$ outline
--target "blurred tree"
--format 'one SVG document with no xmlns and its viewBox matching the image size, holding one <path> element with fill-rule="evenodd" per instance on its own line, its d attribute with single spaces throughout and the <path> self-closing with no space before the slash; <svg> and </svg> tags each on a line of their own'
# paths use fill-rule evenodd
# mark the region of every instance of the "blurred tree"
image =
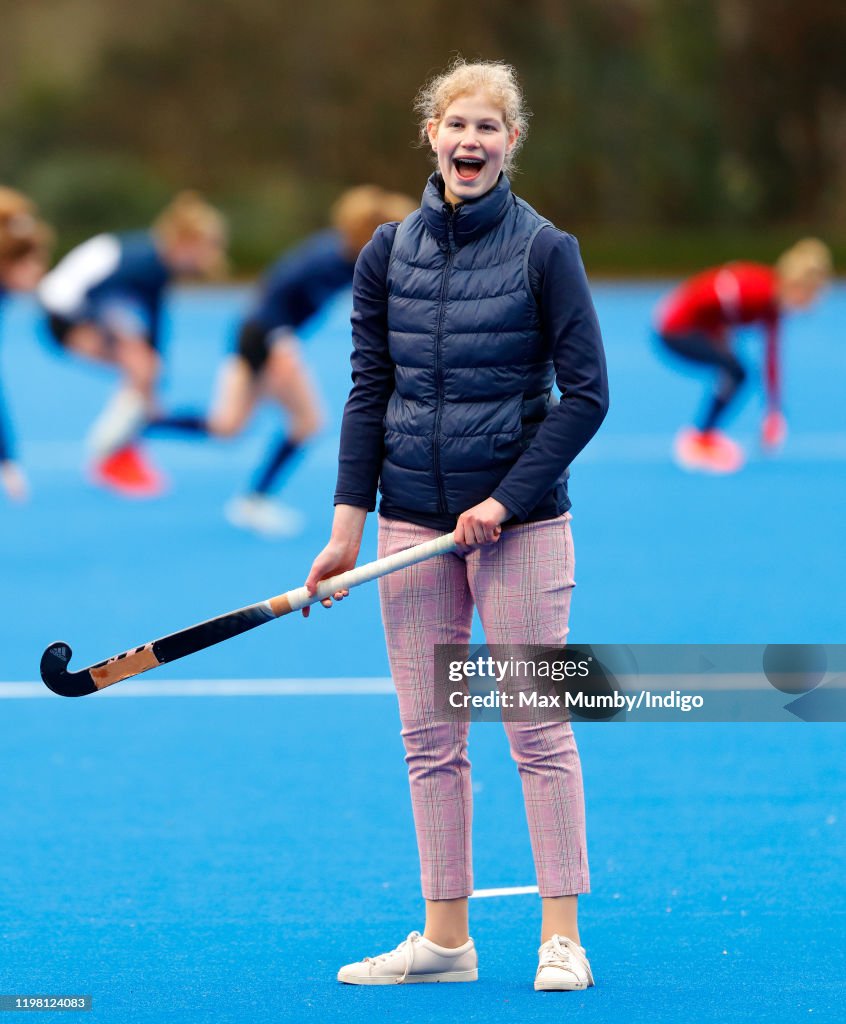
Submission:
<svg viewBox="0 0 846 1024">
<path fill-rule="evenodd" d="M 754 180 L 758 200 L 754 212 L 760 220 L 790 216 L 825 219 L 843 214 L 846 170 L 842 140 L 846 132 L 846 8 L 840 0 L 804 0 L 800 5 L 788 0 L 719 0 L 723 67 L 723 118 L 727 147 Z"/>
<path fill-rule="evenodd" d="M 437 0 L 390 6 L 366 0 L 179 0 L 36 0 L 24 5 L 1 0 L 5 19 L 0 46 L 0 178 L 28 186 L 45 200 L 64 231 L 100 230 L 121 210 L 139 218 L 167 192 L 187 184 L 206 190 L 232 208 L 238 251 L 248 263 L 271 257 L 275 248 L 323 221 L 328 202 L 343 186 L 368 179 L 418 195 L 429 166 L 428 153 L 417 149 L 412 100 L 422 81 L 456 54 L 512 61 L 521 73 L 535 115 L 522 161 L 518 189 L 549 216 L 576 229 L 753 225 L 794 220 L 846 224 L 846 8 L 840 0 L 590 0 L 491 0 L 480 8 Z"/>
</svg>

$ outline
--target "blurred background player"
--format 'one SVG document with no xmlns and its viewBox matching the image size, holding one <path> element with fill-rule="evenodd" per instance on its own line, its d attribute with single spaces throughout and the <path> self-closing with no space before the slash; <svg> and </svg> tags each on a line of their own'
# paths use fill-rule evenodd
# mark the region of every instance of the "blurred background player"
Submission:
<svg viewBox="0 0 846 1024">
<path fill-rule="evenodd" d="M 52 236 L 50 229 L 38 219 L 35 205 L 24 195 L 14 190 L 0 186 L 0 306 L 7 291 L 29 291 L 35 288 L 47 269 Z M 0 485 L 13 500 L 25 500 L 28 490 L 25 476 L 16 459 L 2 395 L 0 389 Z"/>
<path fill-rule="evenodd" d="M 204 436 L 231 437 L 243 431 L 259 399 L 268 398 L 277 403 L 287 415 L 286 428 L 275 438 L 252 480 L 248 492 L 227 504 L 226 516 L 234 525 L 272 536 L 289 536 L 297 533 L 302 526 L 300 514 L 268 497 L 305 443 L 321 428 L 323 418 L 318 394 L 302 358 L 297 333 L 336 293 L 352 285 L 356 257 L 381 223 L 401 220 L 418 205 L 405 195 L 391 193 L 372 185 L 362 185 L 344 192 L 331 209 L 331 227 L 312 236 L 282 256 L 266 273 L 239 331 L 235 353 L 222 366 L 216 399 L 209 415 L 188 414 L 158 417 L 152 427 L 181 430 Z"/>
<path fill-rule="evenodd" d="M 781 401 L 779 330 L 782 313 L 809 308 L 832 275 L 832 261 L 828 246 L 815 238 L 802 239 L 780 257 L 774 267 L 748 262 L 734 262 L 702 272 L 679 285 L 658 307 L 656 328 L 661 341 L 671 352 L 692 363 L 713 366 L 718 372 L 717 386 L 697 426 L 680 431 L 675 443 L 676 460 L 685 468 L 730 473 L 742 468 L 744 457 L 741 447 L 717 429 L 745 380 L 747 372 L 732 348 L 731 328 L 741 325 L 760 324 L 766 335 L 764 367 L 766 409 L 761 428 L 761 443 L 767 451 L 779 448 L 786 438 L 786 424 Z"/>
<path fill-rule="evenodd" d="M 120 387 L 95 422 L 87 438 L 96 482 L 130 496 L 154 496 L 162 490 L 163 480 L 134 445 L 139 432 L 154 411 L 154 399 L 161 368 L 159 349 L 162 304 L 167 285 L 177 277 L 213 277 L 222 272 L 227 238 L 223 216 L 195 192 L 179 193 L 153 223 L 152 230 L 123 234 L 101 234 L 71 250 L 43 280 L 38 292 L 53 336 L 62 348 L 94 361 L 115 366 L 123 376 Z"/>
</svg>

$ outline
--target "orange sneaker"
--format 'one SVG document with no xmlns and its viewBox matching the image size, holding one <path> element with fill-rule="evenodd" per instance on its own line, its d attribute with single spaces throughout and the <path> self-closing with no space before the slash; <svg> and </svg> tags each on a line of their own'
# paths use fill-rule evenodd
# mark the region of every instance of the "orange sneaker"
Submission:
<svg viewBox="0 0 846 1024">
<path fill-rule="evenodd" d="M 735 442 L 717 430 L 712 430 L 703 432 L 691 428 L 682 431 L 677 435 L 674 446 L 674 450 L 677 461 L 685 469 L 724 474 L 737 472 L 744 465 L 744 456 L 742 448 Z"/>
<path fill-rule="evenodd" d="M 94 482 L 127 497 L 150 498 L 159 496 L 165 491 L 165 479 L 144 457 L 138 448 L 130 445 L 101 460 L 93 467 L 92 476 Z"/>
</svg>

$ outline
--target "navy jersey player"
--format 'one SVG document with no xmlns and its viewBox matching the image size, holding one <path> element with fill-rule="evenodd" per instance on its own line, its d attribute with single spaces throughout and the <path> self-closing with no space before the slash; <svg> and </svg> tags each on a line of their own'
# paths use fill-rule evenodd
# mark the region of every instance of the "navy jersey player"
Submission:
<svg viewBox="0 0 846 1024">
<path fill-rule="evenodd" d="M 98 235 L 70 251 L 42 281 L 38 292 L 54 340 L 66 351 L 117 368 L 121 377 L 120 386 L 92 426 L 88 439 L 95 481 L 131 496 L 153 496 L 161 490 L 162 479 L 137 449 L 136 438 L 153 413 L 156 388 L 161 373 L 160 340 L 161 311 L 167 287 L 175 278 L 212 276 L 223 266 L 226 243 L 226 225 L 220 213 L 194 192 L 179 193 L 147 232 Z"/>
<path fill-rule="evenodd" d="M 331 212 L 331 228 L 315 234 L 285 254 L 266 272 L 239 329 L 235 351 L 222 368 L 216 397 L 209 413 L 166 416 L 155 421 L 155 426 L 220 437 L 230 437 L 242 432 L 259 400 L 266 397 L 277 404 L 287 416 L 284 430 L 272 441 L 246 492 L 227 504 L 227 516 L 233 524 L 267 535 L 285 536 L 295 534 L 302 526 L 299 513 L 272 500 L 269 494 L 291 467 L 294 457 L 322 426 L 320 398 L 301 355 L 298 331 L 337 293 L 351 286 L 356 258 L 381 223 L 403 219 L 416 205 L 411 199 L 368 184 L 347 190 L 335 203 Z"/>
</svg>

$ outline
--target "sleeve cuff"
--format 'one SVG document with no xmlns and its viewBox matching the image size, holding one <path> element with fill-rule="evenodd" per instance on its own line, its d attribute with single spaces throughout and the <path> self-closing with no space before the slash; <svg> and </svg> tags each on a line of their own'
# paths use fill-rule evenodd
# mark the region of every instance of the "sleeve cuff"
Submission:
<svg viewBox="0 0 846 1024">
<path fill-rule="evenodd" d="M 369 512 L 375 511 L 375 498 L 368 498 L 355 494 L 336 492 L 333 504 L 336 505 L 342 504 L 365 509 Z"/>
<path fill-rule="evenodd" d="M 525 508 L 521 503 L 508 493 L 507 489 L 498 486 L 490 496 L 503 505 L 511 514 L 511 518 L 519 522 L 524 522 L 530 510 Z"/>
</svg>

